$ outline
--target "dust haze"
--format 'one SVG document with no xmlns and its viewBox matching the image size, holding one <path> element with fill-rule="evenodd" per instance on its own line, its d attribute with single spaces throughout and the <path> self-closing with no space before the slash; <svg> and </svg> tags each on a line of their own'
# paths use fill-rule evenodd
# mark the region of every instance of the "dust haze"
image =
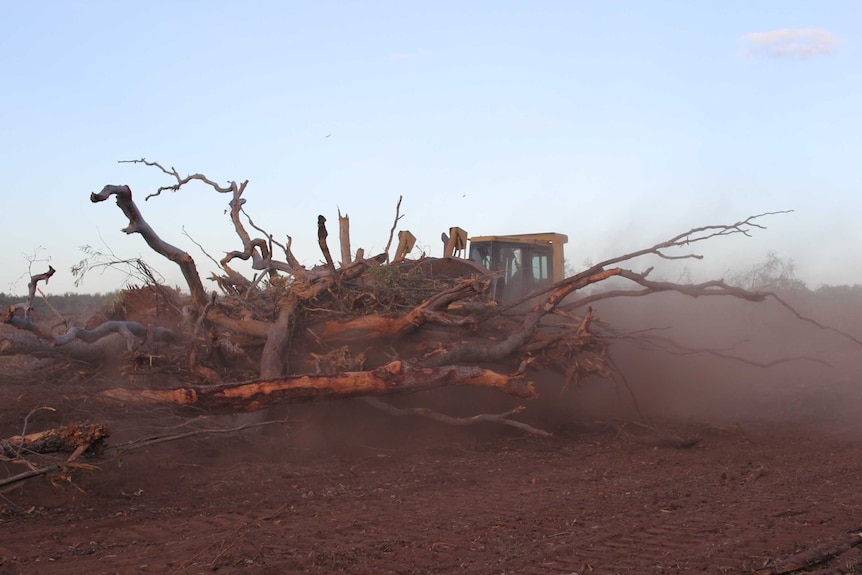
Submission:
<svg viewBox="0 0 862 575">
<path fill-rule="evenodd" d="M 71 575 L 98 572 L 421 573 L 566 572 L 627 573 L 658 572 L 656 566 L 671 564 L 673 573 L 751 572 L 751 565 L 782 565 L 779 560 L 857 534 L 862 495 L 855 487 L 862 469 L 859 378 L 862 347 L 842 337 L 800 321 L 779 304 L 665 294 L 601 302 L 593 328 L 615 336 L 611 352 L 639 404 L 646 428 L 613 426 L 641 420 L 625 385 L 595 378 L 565 387 L 559 374 L 537 377 L 540 395 L 518 418 L 555 433 L 548 439 L 498 425 L 449 426 L 416 416 L 394 417 L 369 406 L 360 398 L 279 406 L 259 413 L 200 418 L 168 408 L 117 407 L 78 399 L 102 381 L 34 385 L 32 357 L 2 384 L 0 425 L 7 434 L 20 432 L 22 420 L 35 405 L 52 405 L 59 410 L 34 414 L 31 430 L 88 420 L 107 422 L 116 432 L 113 443 L 207 427 L 230 428 L 251 420 L 285 421 L 246 431 L 197 436 L 92 461 L 97 466 L 70 476 L 31 480 L 1 494 L 0 506 L 0 560 L 0 571 Z M 397 405 L 425 407 L 460 416 L 509 411 L 518 401 L 495 391 L 457 387 L 388 399 Z M 801 313 L 857 336 L 860 330 L 856 288 L 836 288 L 829 292 L 803 292 L 787 298 Z M 819 556 L 860 573 L 862 553 L 849 545 Z M 764 368 L 688 348 L 702 349 L 761 363 L 797 358 Z M 664 440 L 678 430 L 700 441 L 692 448 Z M 681 344 L 670 353 L 654 348 L 670 340 Z M 6 475 L 21 472 L 18 464 L 0 462 Z"/>
<path fill-rule="evenodd" d="M 775 299 L 756 304 L 732 298 L 710 297 L 696 299 L 671 293 L 603 301 L 596 305 L 594 330 L 612 338 L 610 354 L 623 376 L 616 381 L 592 378 L 565 385 L 561 373 L 532 374 L 541 397 L 525 403 L 490 390 L 460 387 L 439 389 L 386 399 L 399 407 L 425 407 L 460 418 L 480 413 L 501 413 L 522 402 L 528 409 L 517 418 L 558 435 L 578 434 L 610 421 L 641 421 L 654 425 L 677 424 L 780 428 L 827 424 L 862 435 L 862 424 L 857 423 L 862 400 L 862 345 L 837 332 L 862 340 L 862 292 L 844 287 L 781 294 L 783 299 L 802 315 L 835 330 L 824 330 L 795 316 Z M 360 454 L 368 446 L 394 448 L 407 437 L 412 441 L 444 442 L 464 436 L 451 427 L 412 416 L 396 418 L 380 413 L 357 400 L 338 401 L 269 411 L 271 419 L 288 410 L 304 421 L 293 441 L 316 454 L 357 449 Z M 471 426 L 480 437 L 508 437 L 521 432 L 495 425 Z"/>
<path fill-rule="evenodd" d="M 810 422 L 853 417 L 862 404 L 859 373 L 862 368 L 862 346 L 842 335 L 801 320 L 773 299 L 756 304 L 728 298 L 690 298 L 669 293 L 641 298 L 616 299 L 596 305 L 596 312 L 615 339 L 610 351 L 636 398 L 646 419 L 696 422 L 751 423 Z M 788 293 L 782 297 L 802 315 L 861 340 L 862 326 L 858 303 L 859 295 L 850 287 Z M 599 417 L 603 412 L 626 418 L 637 417 L 636 409 L 623 386 L 601 381 L 586 381 L 572 394 L 575 412 L 582 417 Z"/>
</svg>

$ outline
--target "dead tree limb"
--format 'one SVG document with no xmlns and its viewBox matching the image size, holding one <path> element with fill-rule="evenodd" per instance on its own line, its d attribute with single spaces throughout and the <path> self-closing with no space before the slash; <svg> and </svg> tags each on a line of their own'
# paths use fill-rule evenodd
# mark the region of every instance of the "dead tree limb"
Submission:
<svg viewBox="0 0 862 575">
<path fill-rule="evenodd" d="M 20 318 L 14 315 L 14 309 L 11 305 L 0 319 L 1 322 L 29 332 L 46 341 L 52 346 L 64 346 L 76 340 L 88 343 L 94 343 L 114 333 L 122 335 L 126 339 L 127 347 L 131 352 L 136 338 L 142 341 L 148 338 L 152 341 L 169 342 L 176 342 L 181 338 L 171 329 L 159 326 L 149 329 L 140 323 L 131 321 L 107 321 L 92 329 L 74 326 L 61 335 L 52 335 L 46 332 L 37 324 L 28 319 Z"/>
<path fill-rule="evenodd" d="M 745 236 L 750 236 L 751 228 L 766 229 L 763 225 L 759 224 L 758 220 L 767 216 L 792 213 L 793 210 L 766 212 L 751 216 L 732 224 L 712 225 L 697 227 L 684 232 L 654 246 L 605 260 L 597 265 L 603 268 L 646 255 L 653 254 L 664 259 L 672 260 L 687 259 L 703 259 L 702 255 L 692 253 L 677 255 L 670 255 L 664 250 L 687 247 L 692 244 L 706 241 L 716 237 L 741 234 Z"/>
<path fill-rule="evenodd" d="M 28 331 L 48 340 L 51 336 L 31 320 L 31 313 L 33 309 L 36 292 L 40 281 L 47 283 L 56 271 L 50 264 L 48 271 L 40 274 L 32 275 L 28 284 L 28 297 L 26 301 L 21 303 L 7 306 L 2 316 L 0 316 L 0 322 L 8 324 L 14 327 Z M 23 310 L 23 318 L 16 316 L 16 312 L 20 309 Z"/>
<path fill-rule="evenodd" d="M 56 271 L 50 264 L 48 271 L 43 273 L 31 276 L 30 282 L 28 284 L 28 298 L 27 305 L 25 309 L 25 319 L 30 320 L 30 313 L 33 308 L 38 282 L 43 281 L 47 284 Z"/>
<path fill-rule="evenodd" d="M 117 334 L 104 338 L 94 344 L 88 344 L 78 340 L 62 346 L 55 346 L 51 340 L 22 333 L 13 333 L 0 336 L 0 355 L 4 356 L 19 355 L 28 355 L 39 358 L 57 357 L 64 358 L 90 363 L 96 363 L 123 352 L 127 347 L 127 341 Z"/>
<path fill-rule="evenodd" d="M 432 366 L 469 362 L 473 363 L 497 361 L 515 353 L 530 340 L 535 333 L 542 318 L 553 311 L 562 300 L 575 290 L 620 274 L 620 268 L 589 273 L 594 269 L 592 268 L 556 284 L 556 290 L 541 304 L 536 306 L 526 314 L 520 328 L 500 342 L 488 343 L 460 342 L 427 354 L 422 360 L 423 365 Z"/>
<path fill-rule="evenodd" d="M 341 254 L 341 268 L 351 263 L 352 257 L 350 242 L 349 217 L 346 213 L 342 216 L 339 208 L 338 212 L 339 224 L 339 235 Z"/>
<path fill-rule="evenodd" d="M 408 361 L 394 361 L 373 370 L 340 373 L 335 375 L 303 375 L 240 383 L 205 386 L 190 386 L 166 390 L 142 390 L 114 389 L 101 392 L 103 398 L 131 403 L 190 405 L 206 409 L 244 411 L 255 411 L 274 404 L 344 397 L 412 392 L 444 386 L 465 385 L 494 388 L 516 397 L 533 398 L 536 394 L 532 382 L 526 381 L 520 372 L 508 375 L 473 366 L 422 367 Z"/>
<path fill-rule="evenodd" d="M 859 345 L 862 345 L 862 341 L 845 332 L 822 324 L 812 319 L 802 315 L 780 297 L 776 294 L 772 292 L 768 292 L 767 295 L 775 300 L 794 315 L 797 319 L 815 326 L 823 330 L 832 332 L 842 336 Z"/>
<path fill-rule="evenodd" d="M 99 450 L 92 450 L 104 458 L 109 458 L 153 445 L 180 440 L 195 436 L 233 433 L 264 426 L 288 423 L 290 420 L 274 420 L 247 424 L 229 428 L 214 428 L 200 429 L 183 433 L 151 436 L 130 441 L 122 444 L 112 445 L 105 447 L 103 442 L 107 435 L 98 439 L 99 443 Z M 81 449 L 82 445 L 92 448 L 93 444 L 80 444 L 71 450 L 72 454 L 66 461 L 32 469 L 0 480 L 0 488 L 35 477 L 63 471 L 75 467 L 94 469 L 91 465 L 75 465 L 74 461 L 87 449 Z M 55 435 L 59 434 L 60 430 L 49 430 L 46 434 Z M 69 452 L 67 448 L 55 451 Z"/>
<path fill-rule="evenodd" d="M 0 455 L 8 457 L 18 457 L 23 452 L 41 454 L 62 452 L 67 453 L 72 453 L 79 449 L 81 445 L 87 445 L 95 451 L 101 450 L 105 440 L 111 435 L 107 426 L 98 424 L 90 424 L 88 425 L 73 425 L 31 434 L 0 439 Z"/>
<path fill-rule="evenodd" d="M 369 263 L 379 263 L 381 256 L 368 260 L 357 261 L 343 269 L 337 274 L 331 274 L 319 277 L 302 287 L 294 286 L 280 303 L 278 317 L 274 323 L 264 324 L 266 341 L 262 352 L 260 378 L 277 378 L 285 373 L 285 367 L 284 360 L 289 343 L 291 333 L 299 304 L 304 300 L 312 300 L 322 293 L 334 287 L 339 281 L 347 281 L 361 275 L 368 267 Z"/>
<path fill-rule="evenodd" d="M 279 313 L 276 321 L 268 326 L 260 364 L 260 377 L 265 378 L 271 378 L 280 377 L 286 370 L 284 359 L 289 342 L 291 329 L 300 299 L 292 291 L 279 306 Z"/>
<path fill-rule="evenodd" d="M 52 311 L 59 321 L 62 324 L 66 327 L 68 327 L 69 322 L 51 303 L 47 296 L 41 289 L 37 288 L 37 291 L 42 298 L 43 303 Z"/>
<path fill-rule="evenodd" d="M 254 239 L 248 234 L 240 220 L 239 215 L 246 200 L 241 197 L 250 181 L 246 180 L 239 184 L 235 181 L 230 181 L 226 186 L 222 186 L 200 173 L 182 177 L 173 166 L 170 170 L 164 168 L 160 163 L 147 160 L 143 158 L 139 160 L 126 160 L 119 163 L 141 163 L 147 166 L 158 168 L 164 173 L 175 178 L 177 183 L 170 186 L 162 186 L 155 192 L 147 196 L 145 200 L 158 196 L 164 191 L 178 191 L 185 185 L 194 180 L 200 181 L 210 186 L 219 193 L 231 194 L 232 198 L 229 203 L 231 220 L 243 246 L 243 251 L 230 251 L 220 264 L 230 276 L 238 276 L 227 264 L 233 259 L 252 260 L 252 268 L 259 271 L 266 271 L 271 273 L 275 270 L 293 274 L 294 265 L 272 259 L 272 251 L 266 240 L 258 238 Z"/>
<path fill-rule="evenodd" d="M 439 310 L 444 310 L 452 303 L 483 291 L 485 286 L 477 279 L 468 279 L 431 297 L 409 312 L 397 317 L 386 317 L 379 315 L 367 315 L 358 317 L 346 322 L 327 321 L 322 331 L 316 335 L 317 339 L 328 341 L 357 341 L 402 335 L 414 330 L 429 320 L 452 325 L 458 324 L 475 326 L 475 320 L 466 317 L 461 321 L 441 314 Z"/>
<path fill-rule="evenodd" d="M 391 230 L 390 231 L 389 238 L 384 251 L 386 255 L 386 260 L 387 264 L 390 261 L 389 256 L 389 252 L 392 242 L 397 224 L 400 219 L 404 217 L 403 215 L 400 215 L 400 207 L 402 202 L 403 196 L 399 196 L 399 198 L 396 207 L 396 213 Z"/>
<path fill-rule="evenodd" d="M 292 238 L 289 236 L 287 236 L 287 241 L 283 247 L 285 254 L 286 259 L 291 266 L 293 270 L 294 275 L 298 277 L 302 278 L 305 272 L 304 269 L 296 258 L 293 254 L 291 250 L 292 242 Z"/>
<path fill-rule="evenodd" d="M 238 187 L 235 182 L 231 182 L 233 197 L 229 203 L 231 220 L 243 246 L 243 251 L 231 251 L 221 260 L 220 265 L 230 274 L 236 273 L 227 266 L 234 257 L 243 260 L 252 259 L 252 269 L 266 272 L 271 275 L 276 271 L 292 274 L 295 272 L 293 265 L 285 262 L 281 262 L 273 259 L 271 246 L 272 240 L 271 235 L 267 234 L 267 239 L 259 238 L 252 239 L 242 223 L 240 217 L 240 213 L 244 213 L 242 206 L 247 202 L 242 196 L 249 181 L 245 181 Z M 260 231 L 248 217 L 251 226 Z"/>
<path fill-rule="evenodd" d="M 61 471 L 63 467 L 59 464 L 53 464 L 39 468 L 29 470 L 16 475 L 1 479 L 0 480 L 0 487 L 4 487 L 16 483 L 35 477 Z"/>
<path fill-rule="evenodd" d="M 243 209 L 241 211 L 246 217 L 250 226 L 266 236 L 269 245 L 270 261 L 272 268 L 292 275 L 298 278 L 304 278 L 306 273 L 303 267 L 291 252 L 291 246 L 292 240 L 290 236 L 287 236 L 287 244 L 282 244 L 275 240 L 272 234 L 261 228 L 256 225 L 248 213 Z M 272 259 L 273 249 L 273 245 L 277 246 L 284 251 L 287 263 Z"/>
<path fill-rule="evenodd" d="M 121 444 L 108 446 L 102 454 L 106 457 L 111 457 L 117 454 L 123 454 L 138 449 L 164 443 L 176 441 L 192 437 L 204 435 L 213 435 L 234 433 L 246 430 L 270 425 L 291 423 L 289 419 L 282 419 L 268 421 L 244 424 L 239 426 L 224 428 L 211 428 L 199 429 L 187 432 L 164 435 L 155 435 L 137 439 Z"/>
<path fill-rule="evenodd" d="M 365 397 L 365 401 L 368 405 L 392 415 L 400 417 L 414 415 L 428 418 L 449 425 L 463 426 L 481 423 L 492 423 L 505 425 L 519 429 L 528 433 L 550 438 L 553 434 L 525 423 L 510 419 L 512 415 L 522 412 L 525 407 L 519 406 L 506 412 L 498 414 L 479 414 L 467 417 L 454 417 L 424 408 L 399 408 L 373 397 Z"/>
<path fill-rule="evenodd" d="M 794 308 L 775 293 L 770 291 L 751 291 L 735 286 L 728 285 L 722 280 L 714 280 L 697 284 L 678 284 L 671 282 L 654 281 L 648 280 L 645 273 L 637 273 L 630 270 L 621 270 L 619 275 L 643 287 L 641 290 L 611 290 L 590 295 L 570 303 L 563 307 L 567 312 L 598 301 L 619 297 L 641 297 L 661 292 L 676 292 L 691 297 L 714 296 L 728 296 L 753 302 L 762 302 L 768 299 L 773 299 L 801 321 L 808 323 L 820 329 L 837 334 L 861 346 L 862 341 L 843 331 L 822 324 L 801 314 Z"/>
<path fill-rule="evenodd" d="M 63 335 L 54 337 L 54 345 L 65 345 L 75 340 L 79 340 L 88 343 L 93 343 L 114 333 L 118 333 L 126 338 L 128 348 L 131 352 L 136 337 L 140 340 L 175 342 L 179 340 L 178 335 L 168 328 L 157 326 L 149 329 L 138 322 L 126 321 L 107 321 L 92 329 L 80 327 L 72 327 Z"/>
<path fill-rule="evenodd" d="M 24 330 L 34 334 L 38 337 L 44 340 L 52 340 L 51 334 L 45 331 L 37 324 L 28 318 L 20 317 L 16 316 L 16 310 L 23 306 L 16 306 L 12 305 L 7 307 L 3 314 L 0 318 L 0 322 L 10 325 L 18 329 Z"/>
<path fill-rule="evenodd" d="M 94 467 L 89 465 L 76 463 L 77 459 L 88 450 L 98 454 L 104 448 L 104 441 L 109 435 L 108 427 L 101 425 L 90 425 L 80 426 L 74 425 L 63 428 L 50 430 L 22 438 L 10 438 L 9 443 L 23 445 L 24 451 L 36 453 L 71 453 L 64 462 L 56 463 L 38 468 L 34 468 L 16 475 L 0 479 L 0 488 L 35 477 L 51 473 L 60 472 L 76 467 L 94 469 Z M 0 444 L 5 452 L 4 442 L 0 440 Z"/>
<path fill-rule="evenodd" d="M 216 305 L 207 313 L 207 320 L 218 326 L 235 333 L 255 337 L 265 338 L 269 332 L 270 322 L 254 319 L 238 319 L 227 316 Z"/>
<path fill-rule="evenodd" d="M 17 441 L 9 440 L 0 440 L 0 454 L 4 454 L 8 457 L 20 457 L 21 452 L 24 448 L 25 438 L 27 435 L 27 428 L 31 417 L 35 414 L 41 411 L 45 411 L 56 412 L 55 408 L 48 406 L 42 406 L 33 409 L 25 417 L 23 424 L 22 429 Z M 2 452 L 12 450 L 8 448 L 13 443 L 17 443 L 17 448 L 13 456 Z"/>
<path fill-rule="evenodd" d="M 131 164 L 142 163 L 151 167 L 156 167 L 166 174 L 175 177 L 178 183 L 174 185 L 161 187 L 155 192 L 147 196 L 145 201 L 153 197 L 159 196 L 162 191 L 177 191 L 185 184 L 193 180 L 199 180 L 211 186 L 217 191 L 221 193 L 229 193 L 233 190 L 231 186 L 223 187 L 201 174 L 194 174 L 182 178 L 175 168 L 171 167 L 169 171 L 157 162 L 148 161 L 144 158 L 137 160 L 122 160 L 117 163 L 133 163 Z"/>
<path fill-rule="evenodd" d="M 579 282 L 582 276 L 596 274 L 612 266 L 648 255 L 652 255 L 669 260 L 695 259 L 700 260 L 704 256 L 694 253 L 686 253 L 678 255 L 669 255 L 668 250 L 687 248 L 694 244 L 706 241 L 716 237 L 738 235 L 750 236 L 752 228 L 767 229 L 757 221 L 768 216 L 790 213 L 794 210 L 767 212 L 751 216 L 735 223 L 724 225 L 713 225 L 696 227 L 650 247 L 631 252 L 602 261 L 579 273 L 538 291 L 524 296 L 499 307 L 495 313 L 503 313 L 539 296 L 547 294 L 558 289 L 562 286 L 574 282 Z M 644 279 L 649 271 L 640 274 Z M 754 293 L 741 290 L 741 292 L 750 295 Z M 597 300 L 591 299 L 583 304 L 590 303 Z"/>
<path fill-rule="evenodd" d="M 325 226 L 326 218 L 322 215 L 318 215 L 318 243 L 328 267 L 333 274 L 335 274 L 336 270 L 327 242 L 328 233 Z"/>
<path fill-rule="evenodd" d="M 590 295 L 565 305 L 562 309 L 569 311 L 603 300 L 619 297 L 641 297 L 657 293 L 672 291 L 691 297 L 714 296 L 728 296 L 753 302 L 761 302 L 773 294 L 769 292 L 752 292 L 735 286 L 731 286 L 720 280 L 714 280 L 697 284 L 682 285 L 671 282 L 654 281 L 648 280 L 645 273 L 637 273 L 630 270 L 621 270 L 619 276 L 627 279 L 643 287 L 643 290 L 611 290 Z"/>
<path fill-rule="evenodd" d="M 96 203 L 104 201 L 113 195 L 116 199 L 117 204 L 129 220 L 129 225 L 121 231 L 127 234 L 138 233 L 142 235 L 147 244 L 156 252 L 177 264 L 180 268 L 191 294 L 193 303 L 198 313 L 206 304 L 207 298 L 193 258 L 186 252 L 162 240 L 145 220 L 133 200 L 131 189 L 127 186 L 108 185 L 103 188 L 101 192 L 91 194 L 90 198 L 91 202 Z"/>
<path fill-rule="evenodd" d="M 703 348 L 696 348 L 683 345 L 671 339 L 654 335 L 639 333 L 628 333 L 630 334 L 604 335 L 608 340 L 627 341 L 642 349 L 657 350 L 673 355 L 681 356 L 700 355 L 708 355 L 721 359 L 733 361 L 761 368 L 768 368 L 787 363 L 801 361 L 815 363 L 828 367 L 834 367 L 832 364 L 820 358 L 804 356 L 781 358 L 769 361 L 754 361 L 719 349 Z"/>
<path fill-rule="evenodd" d="M 271 255 L 267 242 L 263 239 L 257 238 L 253 240 L 245 229 L 239 217 L 243 204 L 247 201 L 241 197 L 247 184 L 247 180 L 239 187 L 233 186 L 233 197 L 229 203 L 231 220 L 235 230 L 243 245 L 243 251 L 230 251 L 219 263 L 229 274 L 234 273 L 228 265 L 231 260 L 235 258 L 245 260 L 252 259 L 252 269 L 265 270 L 270 267 Z"/>
</svg>

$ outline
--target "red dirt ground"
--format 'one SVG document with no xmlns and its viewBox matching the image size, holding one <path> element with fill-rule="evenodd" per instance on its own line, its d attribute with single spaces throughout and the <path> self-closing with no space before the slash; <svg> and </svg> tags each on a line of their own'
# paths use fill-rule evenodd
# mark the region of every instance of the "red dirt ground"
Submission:
<svg viewBox="0 0 862 575">
<path fill-rule="evenodd" d="M 39 478 L 6 491 L 0 503 L 0 573 L 424 573 L 744 573 L 770 567 L 795 554 L 845 539 L 862 528 L 862 424 L 845 410 L 829 420 L 738 424 L 615 424 L 557 427 L 553 439 L 493 428 L 445 428 L 430 422 L 394 419 L 353 401 L 293 408 L 290 423 L 224 436 L 211 436 L 158 445 L 106 460 L 91 460 L 101 471 L 75 471 L 72 484 Z M 836 573 L 862 572 L 862 553 L 855 546 L 820 566 Z"/>
<path fill-rule="evenodd" d="M 540 387 L 544 398 L 528 407 L 524 420 L 554 432 L 550 439 L 499 426 L 452 427 L 413 417 L 398 418 L 377 411 L 356 399 L 274 409 L 265 416 L 288 421 L 242 432 L 198 436 L 112 456 L 82 460 L 100 469 L 73 469 L 70 482 L 42 477 L 8 487 L 0 496 L 0 574 L 257 573 L 389 573 L 546 574 L 597 573 L 862 573 L 862 444 L 860 353 L 836 349 L 835 369 L 798 361 L 764 370 L 713 358 L 678 357 L 657 364 L 635 350 L 620 359 L 648 423 L 640 423 L 628 397 L 606 382 L 588 382 L 559 396 L 560 388 Z M 34 414 L 28 430 L 87 420 L 107 423 L 115 431 L 110 443 L 216 425 L 238 425 L 229 415 L 188 421 L 190 416 L 77 402 L 60 383 L 47 387 L 16 378 L 0 385 L 0 434 L 17 434 L 28 411 L 49 404 L 59 411 Z M 402 400 L 451 412 L 502 411 L 513 405 L 509 400 L 456 389 Z M 21 464 L 0 463 L 0 478 L 22 472 Z"/>
</svg>

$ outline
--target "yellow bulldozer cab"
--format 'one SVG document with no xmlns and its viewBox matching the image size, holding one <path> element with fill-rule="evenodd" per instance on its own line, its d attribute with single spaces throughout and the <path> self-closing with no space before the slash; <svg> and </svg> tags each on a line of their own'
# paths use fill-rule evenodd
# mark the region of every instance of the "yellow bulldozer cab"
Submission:
<svg viewBox="0 0 862 575">
<path fill-rule="evenodd" d="M 480 236 L 470 238 L 467 258 L 491 271 L 499 274 L 494 286 L 495 298 L 502 300 L 513 300 L 543 287 L 562 280 L 565 276 L 564 246 L 568 240 L 567 235 L 556 233 L 534 233 L 532 234 Z M 451 228 L 450 233 L 450 241 L 447 245 L 447 255 L 455 255 L 454 250 L 449 254 L 450 247 L 463 248 L 463 242 L 459 240 L 467 234 L 459 228 Z"/>
</svg>

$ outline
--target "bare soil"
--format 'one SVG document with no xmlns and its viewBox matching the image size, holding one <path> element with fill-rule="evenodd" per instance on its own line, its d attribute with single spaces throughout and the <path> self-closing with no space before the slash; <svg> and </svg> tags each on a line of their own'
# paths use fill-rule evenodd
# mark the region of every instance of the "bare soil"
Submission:
<svg viewBox="0 0 862 575">
<path fill-rule="evenodd" d="M 289 422 L 223 436 L 196 437 L 107 458 L 87 460 L 100 470 L 75 470 L 71 480 L 36 478 L 4 492 L 0 505 L 0 573 L 429 573 L 744 573 L 769 568 L 794 555 L 838 542 L 862 528 L 862 424 L 839 405 L 835 417 L 740 424 L 603 422 L 557 425 L 550 439 L 494 427 L 451 428 L 423 420 L 392 418 L 354 400 L 284 409 Z M 850 547 L 816 566 L 824 572 L 862 573 L 862 548 Z M 117 414 L 112 426 L 121 426 L 124 414 Z"/>
<path fill-rule="evenodd" d="M 555 433 L 547 439 L 497 425 L 449 426 L 416 417 L 393 418 L 356 399 L 281 407 L 258 416 L 284 422 L 242 432 L 202 435 L 127 452 L 81 459 L 94 467 L 30 480 L 5 489 L 0 496 L 0 574 L 255 573 L 462 573 L 485 574 L 658 573 L 862 573 L 862 470 L 862 374 L 858 350 L 842 349 L 829 339 L 831 368 L 805 361 L 761 369 L 713 357 L 676 357 L 658 362 L 636 348 L 617 358 L 641 404 L 642 420 L 623 387 L 596 380 L 566 390 L 544 381 L 541 399 L 529 404 L 523 420 Z M 245 417 L 139 409 L 81 400 L 82 385 L 107 385 L 111 382 L 29 380 L 19 375 L 39 366 L 21 364 L 0 383 L 0 435 L 19 434 L 26 414 L 42 404 L 58 410 L 33 414 L 28 431 L 84 420 L 109 424 L 113 443 L 207 427 L 240 425 Z M 402 404 L 430 406 L 454 414 L 508 410 L 514 401 L 488 393 L 451 389 L 397 400 Z M 0 461 L 0 478 L 22 472 L 22 464 Z M 801 350 L 813 346 L 810 335 L 803 335 Z"/>
</svg>

